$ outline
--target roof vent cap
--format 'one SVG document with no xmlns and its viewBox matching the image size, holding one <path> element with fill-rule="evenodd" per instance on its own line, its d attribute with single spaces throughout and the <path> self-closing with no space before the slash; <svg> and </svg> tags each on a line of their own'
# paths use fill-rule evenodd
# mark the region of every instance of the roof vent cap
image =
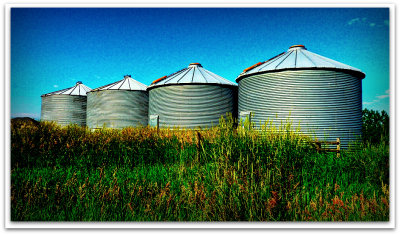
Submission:
<svg viewBox="0 0 400 235">
<path fill-rule="evenodd" d="M 199 63 L 191 63 L 190 62 L 189 67 L 201 67 L 203 66 Z"/>
<path fill-rule="evenodd" d="M 82 84 L 82 81 L 79 81 L 76 83 L 77 85 Z"/>
<path fill-rule="evenodd" d="M 131 75 L 124 75 L 124 79 L 125 78 L 131 77 Z"/>
<path fill-rule="evenodd" d="M 305 46 L 303 45 L 294 45 L 290 47 L 289 46 L 289 50 L 294 49 L 305 49 L 306 50 Z"/>
</svg>

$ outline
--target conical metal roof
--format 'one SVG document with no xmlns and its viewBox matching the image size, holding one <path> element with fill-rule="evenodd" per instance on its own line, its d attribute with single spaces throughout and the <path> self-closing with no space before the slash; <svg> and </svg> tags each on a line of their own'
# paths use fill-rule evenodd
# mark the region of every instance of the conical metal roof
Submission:
<svg viewBox="0 0 400 235">
<path fill-rule="evenodd" d="M 168 76 L 165 76 L 153 81 L 149 88 L 166 85 L 177 84 L 219 84 L 223 85 L 238 86 L 234 83 L 203 68 L 200 63 L 191 63 L 188 67 L 181 70 Z"/>
<path fill-rule="evenodd" d="M 86 96 L 86 93 L 92 90 L 80 81 L 78 81 L 75 86 L 57 91 L 45 94 L 42 95 L 42 97 L 46 96 L 55 95 L 65 95 Z"/>
<path fill-rule="evenodd" d="M 319 55 L 314 53 L 307 50 L 304 45 L 295 45 L 290 47 L 288 51 L 282 53 L 264 62 L 260 62 L 246 69 L 240 74 L 236 80 L 237 82 L 241 79 L 251 74 L 267 72 L 281 71 L 281 70 L 314 68 L 321 69 L 326 69 L 345 70 L 353 73 L 360 78 L 364 78 L 365 74 L 361 70 L 325 57 Z"/>
<path fill-rule="evenodd" d="M 91 91 L 110 90 L 133 90 L 146 91 L 147 87 L 147 86 L 135 80 L 130 76 L 132 75 L 126 75 L 125 74 L 124 79 L 118 81 L 101 87 L 94 89 Z"/>
</svg>

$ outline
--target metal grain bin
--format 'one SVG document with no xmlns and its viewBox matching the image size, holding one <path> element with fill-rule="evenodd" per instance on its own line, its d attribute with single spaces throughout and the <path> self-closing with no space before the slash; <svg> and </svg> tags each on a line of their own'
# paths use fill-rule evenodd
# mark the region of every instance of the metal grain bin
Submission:
<svg viewBox="0 0 400 235">
<path fill-rule="evenodd" d="M 86 116 L 87 98 L 86 93 L 91 90 L 91 89 L 80 82 L 77 82 L 75 86 L 61 90 L 42 95 L 41 118 L 42 121 L 54 121 L 62 126 L 65 126 L 69 124 L 75 124 L 83 126 L 87 125 L 86 124 Z"/>
<path fill-rule="evenodd" d="M 258 127 L 268 120 L 277 125 L 289 119 L 293 122 L 294 127 L 299 124 L 302 132 L 313 136 L 321 140 L 336 141 L 336 138 L 341 138 L 342 147 L 347 147 L 349 141 L 356 140 L 362 133 L 362 93 L 361 80 L 366 76 L 360 70 L 316 54 L 309 51 L 302 45 L 296 45 L 289 48 L 289 50 L 269 60 L 259 63 L 244 70 L 236 80 L 239 84 L 239 114 L 242 119 L 248 112 L 252 112 L 252 121 Z"/>
<path fill-rule="evenodd" d="M 237 118 L 237 85 L 205 69 L 198 63 L 191 63 L 188 67 L 168 76 L 163 77 L 154 81 L 148 88 L 149 94 L 149 125 L 156 125 L 152 120 L 158 120 L 160 127 L 200 128 L 208 128 L 212 126 L 218 125 L 220 117 L 230 113 Z"/>
<path fill-rule="evenodd" d="M 105 127 L 114 128 L 122 128 L 130 126 L 136 126 L 141 125 L 146 126 L 148 123 L 148 99 L 147 86 L 131 78 L 131 75 L 125 75 L 124 79 L 95 89 L 88 93 L 87 122 L 88 127 L 92 129 Z"/>
</svg>

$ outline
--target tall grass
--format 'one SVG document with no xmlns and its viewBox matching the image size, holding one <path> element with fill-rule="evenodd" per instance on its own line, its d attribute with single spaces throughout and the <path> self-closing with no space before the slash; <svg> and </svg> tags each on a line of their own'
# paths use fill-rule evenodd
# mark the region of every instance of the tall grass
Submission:
<svg viewBox="0 0 400 235">
<path fill-rule="evenodd" d="M 389 221 L 389 150 L 386 144 L 372 145 L 357 144 L 356 151 L 344 151 L 338 159 L 335 154 L 317 153 L 306 136 L 302 136 L 287 123 L 278 128 L 266 123 L 261 131 L 254 131 L 248 123 L 235 128 L 232 117 L 226 120 L 221 119 L 219 126 L 204 131 L 184 130 L 176 131 L 164 129 L 158 131 L 150 127 L 128 128 L 121 130 L 104 129 L 92 132 L 85 128 L 73 126 L 62 128 L 52 123 L 42 122 L 36 126 L 12 127 L 11 147 L 11 216 L 13 221 Z"/>
</svg>

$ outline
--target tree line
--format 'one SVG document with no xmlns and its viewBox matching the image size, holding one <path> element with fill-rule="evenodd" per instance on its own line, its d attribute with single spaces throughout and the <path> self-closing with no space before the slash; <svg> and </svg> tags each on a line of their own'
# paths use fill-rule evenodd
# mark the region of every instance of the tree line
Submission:
<svg viewBox="0 0 400 235">
<path fill-rule="evenodd" d="M 362 126 L 363 138 L 363 142 L 366 143 L 376 144 L 382 142 L 389 143 L 389 125 L 390 121 L 389 120 L 389 116 L 386 111 L 382 110 L 381 112 L 375 110 L 363 109 L 362 114 L 362 120 L 363 124 Z"/>
</svg>

